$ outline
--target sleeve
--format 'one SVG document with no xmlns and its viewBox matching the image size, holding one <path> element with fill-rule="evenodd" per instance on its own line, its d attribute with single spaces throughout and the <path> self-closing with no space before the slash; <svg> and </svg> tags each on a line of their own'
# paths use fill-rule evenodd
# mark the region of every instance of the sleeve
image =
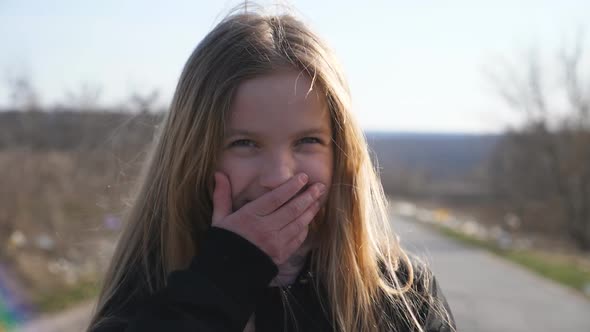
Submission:
<svg viewBox="0 0 590 332">
<path fill-rule="evenodd" d="M 128 332 L 173 331 L 177 332 L 228 331 L 242 331 L 254 310 L 258 298 L 278 271 L 272 259 L 253 244 L 236 234 L 223 229 L 212 227 L 207 233 L 199 254 L 193 258 L 188 269 L 172 272 L 168 277 L 166 287 L 150 296 L 137 307 L 134 315 L 120 323 L 98 327 L 91 332 Z"/>
<path fill-rule="evenodd" d="M 430 290 L 431 295 L 429 303 L 426 307 L 427 312 L 424 326 L 426 332 L 453 332 L 457 331 L 455 321 L 448 303 L 435 277 L 431 275 Z"/>
</svg>

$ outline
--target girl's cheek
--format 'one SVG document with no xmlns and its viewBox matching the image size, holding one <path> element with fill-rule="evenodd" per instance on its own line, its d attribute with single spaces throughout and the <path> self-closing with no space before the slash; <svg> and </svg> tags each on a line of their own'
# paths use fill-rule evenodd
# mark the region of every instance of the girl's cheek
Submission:
<svg viewBox="0 0 590 332">
<path fill-rule="evenodd" d="M 310 160 L 303 166 L 301 170 L 309 174 L 312 182 L 320 182 L 324 184 L 329 187 L 331 183 L 332 179 L 332 164 L 330 158 L 315 158 L 317 159 Z"/>
<path fill-rule="evenodd" d="M 232 195 L 237 195 L 244 191 L 245 187 L 255 179 L 259 172 L 260 168 L 257 164 L 250 161 L 246 161 L 237 159 L 239 160 L 226 160 L 228 161 L 223 170 L 229 177 L 232 191 Z"/>
</svg>

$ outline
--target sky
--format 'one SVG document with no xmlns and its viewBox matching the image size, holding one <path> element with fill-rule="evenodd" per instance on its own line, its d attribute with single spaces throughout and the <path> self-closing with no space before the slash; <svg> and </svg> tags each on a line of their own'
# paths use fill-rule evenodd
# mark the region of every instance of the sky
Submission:
<svg viewBox="0 0 590 332">
<path fill-rule="evenodd" d="M 520 120 L 519 113 L 509 108 L 499 96 L 488 74 L 498 72 L 503 63 L 513 63 L 518 70 L 525 62 L 525 55 L 532 49 L 551 56 L 574 39 L 576 32 L 590 29 L 590 1 L 527 1 L 468 1 L 442 0 L 372 1 L 293 0 L 288 2 L 303 20 L 330 45 L 341 62 L 351 88 L 355 115 L 364 129 L 382 131 L 464 133 L 487 133 L 498 132 Z M 0 0 L 0 109 L 10 106 L 8 82 L 10 77 L 24 75 L 30 78 L 43 105 L 49 106 L 64 102 L 69 93 L 79 91 L 84 85 L 100 89 L 100 104 L 116 106 L 126 102 L 133 93 L 145 94 L 159 90 L 158 104 L 164 107 L 168 105 L 185 61 L 198 43 L 230 9 L 242 1 L 128 1 L 122 0 L 82 1 Z M 584 35 L 585 44 L 590 46 L 590 31 Z M 277 2 L 259 1 L 262 5 Z"/>
</svg>

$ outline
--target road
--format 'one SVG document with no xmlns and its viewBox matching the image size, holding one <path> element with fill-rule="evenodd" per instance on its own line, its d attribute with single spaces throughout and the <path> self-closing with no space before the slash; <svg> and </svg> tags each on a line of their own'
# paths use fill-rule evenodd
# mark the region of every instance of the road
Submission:
<svg viewBox="0 0 590 332">
<path fill-rule="evenodd" d="M 392 221 L 396 232 L 401 236 L 402 244 L 410 250 L 426 258 L 435 274 L 451 307 L 457 322 L 459 331 L 472 332 L 515 332 L 546 331 L 575 332 L 590 331 L 590 301 L 571 290 L 539 277 L 513 264 L 482 250 L 464 246 L 440 235 L 426 226 L 395 217 Z M 35 321 L 18 331 L 31 332 L 68 332 L 81 331 L 85 328 L 92 305 L 87 303 L 64 313 Z"/>
<path fill-rule="evenodd" d="M 569 289 L 542 278 L 514 264 L 504 260 L 488 252 L 459 244 L 439 234 L 425 225 L 395 217 L 392 221 L 395 230 L 400 236 L 403 245 L 409 250 L 426 258 L 435 274 L 450 305 L 456 320 L 459 331 L 488 332 L 513 332 L 548 331 L 573 332 L 590 331 L 590 301 L 581 295 Z"/>
</svg>

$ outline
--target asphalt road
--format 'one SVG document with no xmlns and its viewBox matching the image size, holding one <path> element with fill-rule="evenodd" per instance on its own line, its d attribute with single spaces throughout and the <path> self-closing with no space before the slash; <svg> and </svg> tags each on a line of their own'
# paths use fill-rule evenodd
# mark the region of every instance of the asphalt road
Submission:
<svg viewBox="0 0 590 332">
<path fill-rule="evenodd" d="M 403 246 L 423 257 L 428 261 L 440 284 L 456 319 L 459 331 L 484 332 L 528 332 L 533 331 L 590 332 L 590 301 L 573 291 L 537 276 L 509 262 L 503 260 L 487 252 L 458 244 L 423 225 L 393 217 L 394 228 L 401 237 Z M 58 315 L 44 317 L 28 324 L 18 331 L 35 332 L 72 332 L 84 331 L 92 305 L 88 303 Z"/>
<path fill-rule="evenodd" d="M 464 246 L 440 235 L 425 225 L 397 218 L 392 218 L 393 226 L 407 249 L 422 256 L 428 261 L 438 280 L 454 314 L 459 331 L 488 332 L 528 332 L 533 331 L 590 332 L 590 300 L 569 289 L 542 278 L 516 265 L 485 251 Z"/>
</svg>

